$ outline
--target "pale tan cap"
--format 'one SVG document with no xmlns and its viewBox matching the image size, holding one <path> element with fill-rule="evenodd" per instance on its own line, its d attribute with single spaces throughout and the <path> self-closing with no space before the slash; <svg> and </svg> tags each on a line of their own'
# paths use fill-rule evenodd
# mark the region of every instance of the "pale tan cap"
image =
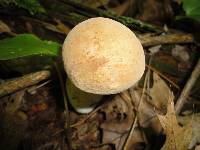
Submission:
<svg viewBox="0 0 200 150">
<path fill-rule="evenodd" d="M 134 85 L 141 77 L 143 75 L 145 68 L 145 58 L 143 48 L 140 42 L 132 31 L 128 28 L 122 24 L 118 22 L 111 19 L 100 17 L 92 18 L 82 22 L 75 26 L 69 33 L 64 42 L 63 47 L 63 54 L 64 66 L 67 73 L 72 82 L 80 89 L 86 92 L 97 94 L 101 94 L 105 95 L 118 93 L 127 89 Z"/>
</svg>

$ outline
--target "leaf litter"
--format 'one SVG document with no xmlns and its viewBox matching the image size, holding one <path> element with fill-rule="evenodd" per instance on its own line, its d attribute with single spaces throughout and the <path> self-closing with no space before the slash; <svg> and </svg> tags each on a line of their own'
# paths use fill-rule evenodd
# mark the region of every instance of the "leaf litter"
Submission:
<svg viewBox="0 0 200 150">
<path fill-rule="evenodd" d="M 175 83 L 170 81 L 167 85 L 163 79 L 168 79 L 160 72 L 156 72 L 154 68 L 152 67 L 154 71 L 152 81 L 149 80 L 149 85 L 145 91 L 139 108 L 136 107 L 140 101 L 142 90 L 137 86 L 121 93 L 108 98 L 109 100 L 103 102 L 91 113 L 87 115 L 81 115 L 74 112 L 72 108 L 70 108 L 71 133 L 72 147 L 74 149 L 95 149 L 104 150 L 116 148 L 117 150 L 122 148 L 128 136 L 131 136 L 131 141 L 128 146 L 128 149 L 157 149 L 169 147 L 169 149 L 177 149 L 182 148 L 187 149 L 187 146 L 176 147 L 183 141 L 178 140 L 184 137 L 182 133 L 190 135 L 191 133 L 191 119 L 193 132 L 191 141 L 188 135 L 184 145 L 190 141 L 190 148 L 194 148 L 199 142 L 199 129 L 198 122 L 199 118 L 198 114 L 194 115 L 178 116 L 178 119 L 182 126 L 177 122 L 175 113 L 174 112 L 174 103 L 172 106 L 172 98 L 170 99 L 168 94 L 170 90 L 168 85 L 171 84 L 178 89 L 181 89 Z M 17 92 L 13 95 L 16 99 L 10 99 L 5 103 L 0 100 L 0 107 L 6 117 L 2 117 L 4 123 L 1 122 L 0 127 L 6 129 L 3 131 L 9 131 L 7 127 L 1 125 L 6 122 L 15 125 L 21 135 L 13 136 L 15 130 L 11 130 L 14 143 L 21 142 L 24 149 L 66 149 L 67 146 L 65 140 L 66 137 L 64 128 L 65 120 L 63 109 L 60 103 L 62 98 L 56 95 L 60 92 L 55 85 L 46 85 L 43 87 L 38 89 L 32 94 L 26 91 L 24 95 L 17 99 Z M 164 1 L 167 3 L 163 3 L 168 10 L 164 10 L 165 13 L 160 13 L 160 4 L 154 0 L 151 0 L 146 3 L 142 3 L 141 8 L 142 10 L 137 17 L 142 19 L 151 21 L 157 18 L 156 20 L 164 20 L 167 18 L 172 16 L 171 8 L 169 8 L 169 1 Z M 179 46 L 175 45 L 175 47 L 172 51 L 172 56 L 176 58 L 173 65 L 179 62 L 178 69 L 183 70 L 188 70 L 190 66 L 189 61 L 190 55 L 189 51 L 182 49 L 184 45 Z M 66 35 L 70 31 L 65 25 L 62 20 L 54 20 L 58 25 L 54 25 L 45 23 L 41 23 L 49 29 Z M 85 0 L 77 0 L 81 2 L 89 1 L 88 5 L 91 5 L 95 7 L 107 7 L 108 0 L 103 0 L 96 2 Z M 0 23 L 1 32 L 11 32 L 11 28 L 4 22 Z M 170 59 L 171 55 L 166 56 L 159 55 L 159 57 L 166 62 L 173 61 Z M 132 134 L 129 132 L 136 116 L 138 118 L 134 130 Z M 159 45 L 152 50 L 162 51 L 163 46 L 154 43 L 153 45 Z M 166 141 L 160 142 L 160 138 L 164 133 L 166 137 Z M 130 8 L 124 7 L 119 11 L 123 13 L 128 9 L 132 8 L 132 6 Z M 147 47 L 152 46 L 152 41 L 146 44 Z M 125 4 L 130 2 L 128 1 L 119 1 Z M 51 88 L 56 89 L 56 92 L 52 93 Z M 135 0 L 131 0 L 132 4 L 134 4 Z M 158 44 L 166 43 L 162 41 Z M 11 145 L 12 141 L 6 145 Z M 149 8 L 147 9 L 143 11 L 143 8 Z M 5 112 L 11 112 L 6 115 Z M 180 4 L 180 0 L 176 0 Z M 122 6 L 120 3 L 116 5 Z M 13 114 L 12 117 L 8 114 Z M 170 144 L 169 140 L 173 141 Z M 153 38 L 146 38 L 151 40 Z M 199 145 L 195 148 L 198 149 Z M 170 146 L 176 146 L 175 148 Z M 8 97 L 3 98 L 8 99 Z"/>
<path fill-rule="evenodd" d="M 186 149 L 188 146 L 193 147 L 199 141 L 199 137 L 197 133 L 199 130 L 198 126 L 193 127 L 193 135 L 192 132 L 191 116 L 189 119 L 189 123 L 182 123 L 183 127 L 180 126 L 176 118 L 173 101 L 173 96 L 171 91 L 166 83 L 157 73 L 153 72 L 151 81 L 150 78 L 150 74 L 146 74 L 149 78 L 147 82 L 149 85 L 146 89 L 142 89 L 136 86 L 128 90 L 116 95 L 105 97 L 106 101 L 101 103 L 93 112 L 87 115 L 81 115 L 70 111 L 71 121 L 71 131 L 72 149 L 112 149 L 113 146 L 117 150 L 121 150 L 128 137 L 132 137 L 127 146 L 127 149 L 144 149 L 161 148 L 165 150 L 174 149 Z M 32 141 L 30 147 L 35 148 L 43 149 L 51 147 L 57 147 L 61 148 L 67 144 L 62 142 L 65 138 L 64 131 L 65 118 L 63 112 L 59 110 L 58 100 L 52 92 L 52 84 L 44 84 L 44 86 L 36 86 L 40 88 L 35 88 L 36 92 L 28 93 L 29 89 L 34 89 L 31 87 L 20 93 L 15 93 L 14 97 L 15 99 L 5 104 L 1 104 L 1 110 L 14 114 L 16 119 L 5 119 L 8 120 L 16 120 L 20 123 L 8 123 L 15 125 L 22 135 L 16 135 L 22 138 L 16 138 L 14 141 L 18 143 L 21 141 L 23 146 L 27 146 L 28 142 Z M 134 129 L 130 136 L 130 129 L 137 115 L 137 118 Z M 166 137 L 166 141 L 160 140 L 164 133 Z M 142 93 L 144 94 L 141 101 L 140 101 Z M 160 144 L 156 143 L 164 143 L 164 147 Z M 139 103 L 141 107 L 137 107 Z"/>
</svg>

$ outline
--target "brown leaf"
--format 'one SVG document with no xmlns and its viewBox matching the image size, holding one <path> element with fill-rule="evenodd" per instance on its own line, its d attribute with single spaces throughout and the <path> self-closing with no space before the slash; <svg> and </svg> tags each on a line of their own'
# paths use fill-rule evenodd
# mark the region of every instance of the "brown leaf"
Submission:
<svg viewBox="0 0 200 150">
<path fill-rule="evenodd" d="M 90 7 L 96 8 L 102 6 L 106 5 L 107 3 L 108 5 L 109 0 L 75 0 L 81 3 Z"/>
<path fill-rule="evenodd" d="M 0 20 L 0 32 L 11 32 L 11 30 L 7 24 Z"/>
<path fill-rule="evenodd" d="M 153 103 L 154 107 L 155 107 L 161 111 L 166 110 L 167 103 L 168 99 L 168 94 L 170 90 L 169 88 L 162 78 L 158 77 L 160 76 L 158 75 L 154 72 L 153 73 L 153 87 L 149 89 L 151 98 L 152 98 L 152 101 L 149 101 Z"/>
<path fill-rule="evenodd" d="M 0 21 L 0 33 L 3 32 L 5 32 L 9 34 L 15 36 L 13 35 L 17 35 L 15 33 L 11 31 L 10 27 L 4 22 L 1 20 Z"/>
<path fill-rule="evenodd" d="M 108 143 L 111 144 L 111 143 L 115 145 L 116 150 L 121 150 L 123 147 L 123 145 L 127 137 L 127 133 L 124 133 L 124 134 L 112 131 L 111 131 L 104 129 L 103 132 L 102 142 L 104 143 Z"/>
<path fill-rule="evenodd" d="M 59 30 L 63 33 L 67 35 L 71 29 L 59 20 L 57 19 L 55 19 L 56 23 L 57 23 L 56 28 Z"/>
<path fill-rule="evenodd" d="M 197 145 L 195 148 L 195 150 L 200 150 L 200 145 Z"/>
<path fill-rule="evenodd" d="M 11 113 L 11 114 L 16 112 L 20 107 L 22 103 L 24 96 L 25 92 L 26 91 L 23 90 L 19 91 L 15 93 L 10 96 L 8 101 L 6 107 L 4 108 L 6 113 Z"/>
<path fill-rule="evenodd" d="M 123 99 L 120 95 L 116 95 L 113 100 L 110 101 L 109 105 L 107 105 L 100 110 L 101 112 L 105 113 L 106 117 L 106 120 L 101 124 L 101 128 L 114 131 L 115 132 L 122 133 L 127 132 L 130 128 L 132 123 L 135 116 L 133 110 L 133 104 L 132 106 L 130 97 L 124 98 Z"/>
<path fill-rule="evenodd" d="M 111 9 L 111 10 L 115 11 L 118 15 L 122 15 L 129 9 L 130 5 L 132 2 L 132 0 L 126 0 L 126 1 L 119 5 Z"/>
<path fill-rule="evenodd" d="M 199 142 L 200 144 L 200 113 L 197 113 L 195 114 L 183 116 L 178 116 L 178 120 L 182 125 L 186 125 L 190 120 L 191 122 L 191 117 L 192 119 L 192 138 L 190 143 L 189 148 L 190 149 L 194 148 L 196 144 L 197 145 Z"/>
<path fill-rule="evenodd" d="M 175 112 L 173 98 L 173 94 L 170 94 L 169 92 L 169 97 L 168 104 L 167 113 L 165 116 L 159 115 L 158 116 L 159 119 L 165 132 L 166 136 L 166 140 L 164 145 L 162 148 L 162 150 L 184 150 L 188 148 L 192 134 L 192 124 L 190 123 L 184 127 L 180 127 L 177 120 Z"/>
<path fill-rule="evenodd" d="M 138 18 L 144 21 L 166 21 L 172 17 L 173 13 L 172 6 L 171 8 L 170 0 L 165 0 L 161 1 L 155 0 L 144 0 L 142 1 L 140 0 L 139 6 L 139 10 L 140 14 L 139 14 Z"/>
<path fill-rule="evenodd" d="M 116 149 L 117 150 L 121 150 L 125 141 L 127 137 L 127 134 L 130 129 L 132 123 L 135 116 L 134 112 L 133 111 L 133 106 L 131 102 L 130 96 L 126 93 L 128 92 L 126 91 L 117 95 L 104 107 L 101 108 L 103 109 L 99 110 L 104 113 L 106 117 L 105 121 L 102 122 L 100 126 L 103 132 L 102 142 L 105 143 L 114 144 Z"/>
<path fill-rule="evenodd" d="M 146 128 L 152 128 L 156 133 L 160 133 L 160 132 L 162 128 L 156 115 L 155 109 L 153 105 L 148 101 L 147 102 L 148 96 L 145 94 L 141 100 L 140 107 L 138 108 L 136 108 L 138 112 L 138 121 L 141 127 Z M 135 106 L 138 106 L 140 100 L 141 94 L 142 92 L 139 90 L 130 89 L 130 93 L 131 93 L 132 100 Z"/>
<path fill-rule="evenodd" d="M 72 131 L 71 140 L 73 141 L 72 145 L 72 149 L 92 149 L 92 146 L 96 146 L 100 143 L 98 143 L 100 135 L 100 133 L 98 129 L 99 121 L 98 115 L 94 117 L 90 119 L 92 120 L 88 120 L 85 123 L 73 128 L 73 133 Z"/>
</svg>

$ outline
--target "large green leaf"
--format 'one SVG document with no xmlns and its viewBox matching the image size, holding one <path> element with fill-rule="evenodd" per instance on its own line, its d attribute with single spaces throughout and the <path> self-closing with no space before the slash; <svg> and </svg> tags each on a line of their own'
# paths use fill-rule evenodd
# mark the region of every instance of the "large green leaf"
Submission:
<svg viewBox="0 0 200 150">
<path fill-rule="evenodd" d="M 183 8 L 186 14 L 186 17 L 188 17 L 198 21 L 200 21 L 200 0 L 184 0 L 182 1 L 183 5 Z"/>
<path fill-rule="evenodd" d="M 59 54 L 60 45 L 58 43 L 50 41 L 43 41 L 41 40 L 37 37 L 31 34 L 22 34 L 12 38 L 10 38 L 4 39 L 0 41 L 0 60 L 7 60 L 19 58 L 27 56 L 33 56 L 38 55 L 43 56 L 41 55 L 54 56 L 58 56 Z"/>
</svg>

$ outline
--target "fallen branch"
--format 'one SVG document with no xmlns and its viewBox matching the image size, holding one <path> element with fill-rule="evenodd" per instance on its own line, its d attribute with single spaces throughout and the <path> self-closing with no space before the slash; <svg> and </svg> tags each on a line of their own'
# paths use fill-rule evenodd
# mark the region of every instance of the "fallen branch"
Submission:
<svg viewBox="0 0 200 150">
<path fill-rule="evenodd" d="M 43 71 L 40 71 L 33 73 L 28 74 L 21 77 L 16 78 L 8 81 L 3 82 L 5 83 L 0 84 L 0 97 L 10 94 L 14 92 L 25 88 L 36 84 L 44 80 L 49 78 L 50 76 L 50 71 L 46 71 L 47 70 Z"/>
<path fill-rule="evenodd" d="M 175 107 L 176 114 L 179 114 L 183 106 L 186 102 L 192 88 L 200 75 L 200 57 L 193 71 L 192 72 L 192 73 L 183 90 L 182 91 L 182 92 L 180 96 L 178 99 L 176 104 Z"/>
<path fill-rule="evenodd" d="M 166 35 L 152 36 L 139 36 L 139 38 L 143 46 L 146 47 L 158 45 L 163 44 L 170 44 L 187 43 L 193 43 L 194 41 L 194 37 L 190 34 L 164 34 Z"/>
</svg>

